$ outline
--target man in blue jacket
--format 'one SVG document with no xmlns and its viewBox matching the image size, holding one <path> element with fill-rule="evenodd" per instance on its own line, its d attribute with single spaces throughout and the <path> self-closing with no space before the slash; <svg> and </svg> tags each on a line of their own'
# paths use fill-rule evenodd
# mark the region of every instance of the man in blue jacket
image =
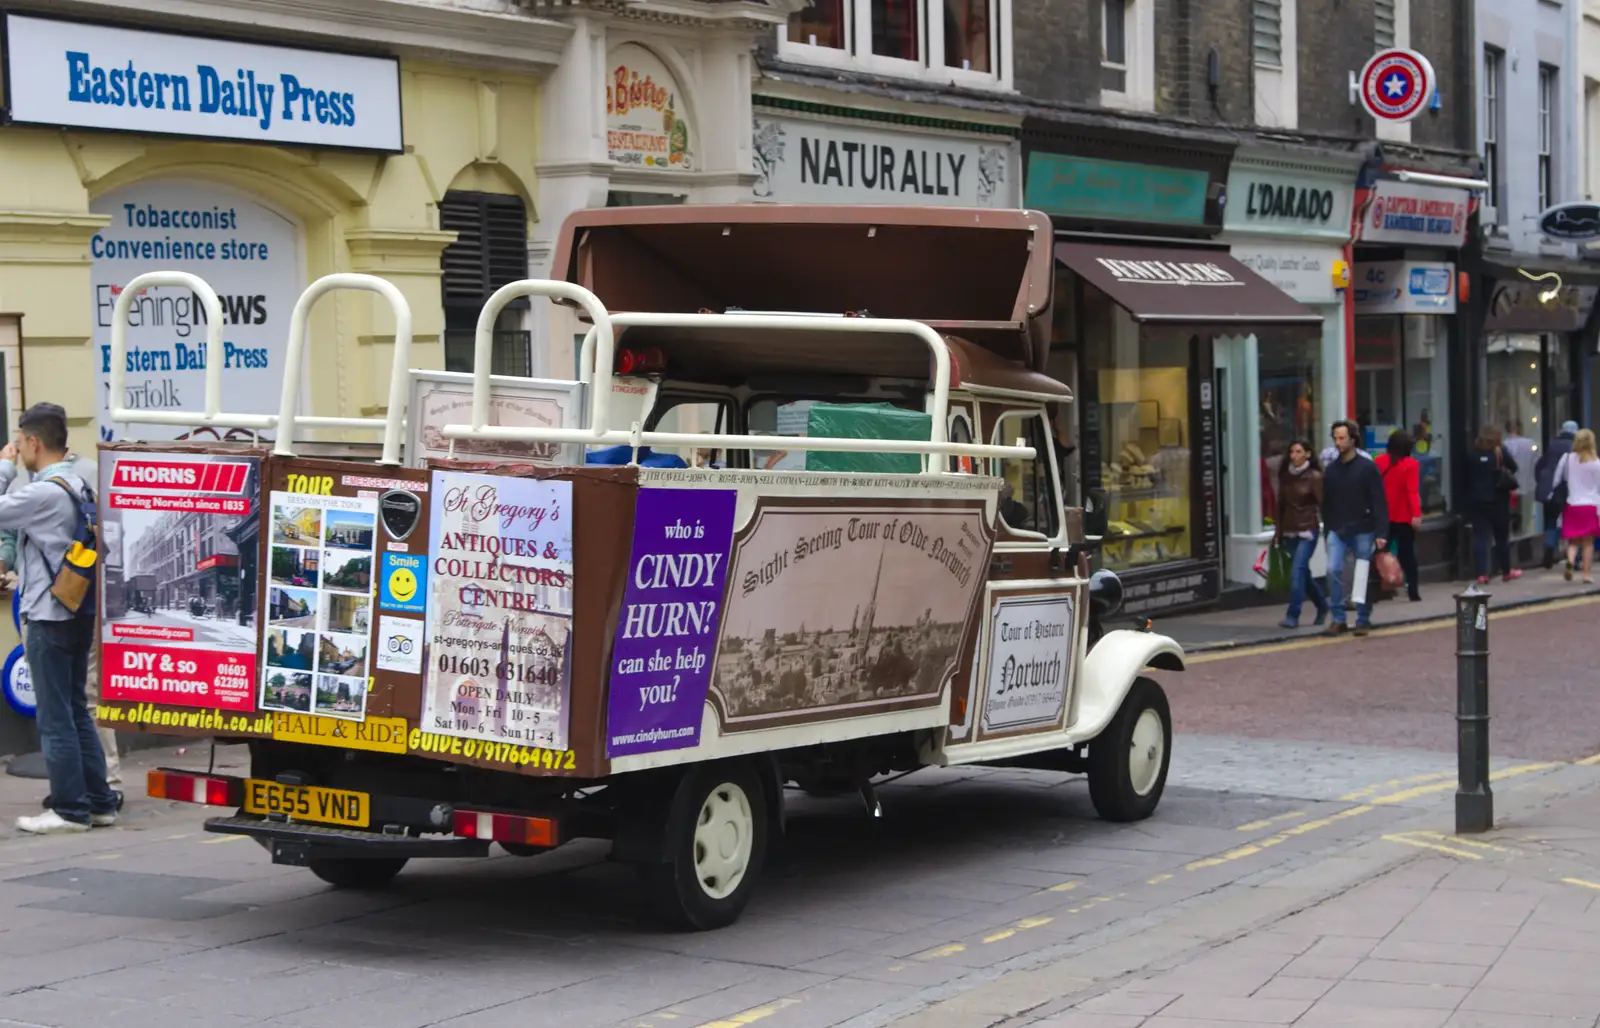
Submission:
<svg viewBox="0 0 1600 1028">
<path fill-rule="evenodd" d="M 0 528 L 16 530 L 22 613 L 26 621 L 26 650 L 37 700 L 37 724 L 50 782 L 51 808 L 38 815 L 19 817 L 17 829 L 34 834 L 85 832 L 92 826 L 109 826 L 116 822 L 116 799 L 105 779 L 105 756 L 86 695 L 87 666 L 96 626 L 92 608 L 75 613 L 55 599 L 50 589 L 77 531 L 88 486 L 72 469 L 68 455 L 65 411 L 55 404 L 35 404 L 19 418 L 17 439 L 0 450 Z M 33 475 L 29 485 L 10 491 L 20 467 Z"/>
<path fill-rule="evenodd" d="M 1371 629 L 1371 608 L 1366 596 L 1367 575 L 1362 573 L 1362 561 L 1369 566 L 1375 552 L 1384 548 L 1389 517 L 1383 480 L 1374 462 L 1357 452 L 1358 426 L 1348 421 L 1335 422 L 1332 433 L 1338 456 L 1324 468 L 1322 520 L 1327 534 L 1329 624 L 1325 633 L 1336 636 L 1348 631 L 1343 573 L 1346 556 L 1354 555 L 1357 569 L 1352 592 L 1356 592 L 1357 619 L 1353 634 L 1366 635 Z"/>
</svg>

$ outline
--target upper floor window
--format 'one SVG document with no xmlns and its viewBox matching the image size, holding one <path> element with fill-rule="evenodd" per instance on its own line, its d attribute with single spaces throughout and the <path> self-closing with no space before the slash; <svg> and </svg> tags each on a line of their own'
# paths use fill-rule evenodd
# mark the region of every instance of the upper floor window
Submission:
<svg viewBox="0 0 1600 1028">
<path fill-rule="evenodd" d="M 1254 61 L 1257 65 L 1278 68 L 1283 66 L 1283 51 L 1282 0 L 1253 0 L 1253 51 Z"/>
<path fill-rule="evenodd" d="M 787 25 L 780 30 L 780 53 L 788 58 L 843 67 L 859 67 L 888 74 L 973 85 L 1009 85 L 1003 27 L 1010 24 L 1011 0 L 812 0 L 808 7 L 791 15 Z"/>
<path fill-rule="evenodd" d="M 1395 47 L 1398 43 L 1396 0 L 1374 0 L 1374 27 L 1376 48 L 1381 50 Z"/>
<path fill-rule="evenodd" d="M 1558 102 L 1558 71 L 1553 66 L 1541 64 L 1539 68 L 1538 87 L 1538 153 L 1537 160 L 1538 210 L 1542 212 L 1555 203 L 1555 190 L 1553 161 L 1555 114 Z"/>
<path fill-rule="evenodd" d="M 1154 102 L 1154 33 L 1153 0 L 1101 0 L 1101 103 L 1113 107 L 1143 109 L 1152 109 Z"/>
<path fill-rule="evenodd" d="M 1101 84 L 1103 89 L 1114 92 L 1126 92 L 1128 63 L 1128 24 L 1131 5 L 1128 0 L 1104 0 L 1102 24 L 1102 65 Z"/>
<path fill-rule="evenodd" d="M 1499 144 L 1502 121 L 1500 99 L 1503 89 L 1503 51 L 1493 47 L 1485 47 L 1483 56 L 1482 91 L 1482 148 L 1486 179 L 1489 185 L 1485 204 L 1495 212 L 1495 221 L 1500 223 L 1501 171 Z"/>
</svg>

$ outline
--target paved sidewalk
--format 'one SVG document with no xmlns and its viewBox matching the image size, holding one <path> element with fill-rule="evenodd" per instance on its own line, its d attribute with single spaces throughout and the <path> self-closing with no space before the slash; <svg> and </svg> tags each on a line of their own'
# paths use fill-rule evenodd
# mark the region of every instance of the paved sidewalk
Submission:
<svg viewBox="0 0 1600 1028">
<path fill-rule="evenodd" d="M 1302 627 L 1293 631 L 1277 628 L 1277 622 L 1285 615 L 1282 604 L 1155 618 L 1155 631 L 1170 636 L 1192 653 L 1280 642 L 1317 634 L 1322 630 L 1311 626 L 1315 610 L 1308 609 L 1302 617 Z M 1522 578 L 1510 583 L 1495 578 L 1487 588 L 1491 595 L 1491 612 L 1600 594 L 1600 587 L 1565 581 L 1559 568 L 1550 570 L 1528 569 Z M 1402 597 L 1383 601 L 1374 606 L 1373 621 L 1378 630 L 1454 616 L 1454 596 L 1468 586 L 1466 582 L 1426 584 L 1421 591 L 1422 601 L 1414 603 Z"/>
<path fill-rule="evenodd" d="M 1044 1028 L 1195 1028 L 1253 1023 L 1318 1028 L 1341 1026 L 1416 1028 L 1551 1028 L 1600 1022 L 1600 977 L 1593 972 L 1600 955 L 1600 824 L 1600 799 L 1591 797 L 1525 818 L 1517 827 L 1483 837 L 1461 838 L 1425 830 L 1390 834 L 1381 842 L 1413 849 L 1417 858 L 1347 893 L 1159 972 L 1135 976 L 1106 991 L 1036 1019 L 1013 1022 Z"/>
</svg>

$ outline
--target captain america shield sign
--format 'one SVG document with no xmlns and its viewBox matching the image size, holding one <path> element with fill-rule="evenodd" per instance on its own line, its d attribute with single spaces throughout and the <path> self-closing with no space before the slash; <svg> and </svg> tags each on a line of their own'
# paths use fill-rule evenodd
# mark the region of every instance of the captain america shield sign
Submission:
<svg viewBox="0 0 1600 1028">
<path fill-rule="evenodd" d="M 1410 121 L 1425 108 L 1433 93 L 1435 80 L 1432 66 L 1422 54 L 1401 48 L 1378 52 L 1367 62 L 1360 75 L 1360 90 L 1363 107 L 1377 119 L 1395 122 Z"/>
</svg>

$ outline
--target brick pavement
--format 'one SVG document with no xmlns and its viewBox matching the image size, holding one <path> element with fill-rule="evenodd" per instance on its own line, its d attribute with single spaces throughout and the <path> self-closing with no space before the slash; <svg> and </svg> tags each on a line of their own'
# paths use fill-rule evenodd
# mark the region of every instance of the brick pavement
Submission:
<svg viewBox="0 0 1600 1028">
<path fill-rule="evenodd" d="M 1042 1028 L 1200 1028 L 1242 1024 L 1377 1028 L 1551 1028 L 1600 1024 L 1600 979 L 1593 972 L 1600 948 L 1600 797 L 1592 795 L 1520 817 L 1514 827 L 1466 840 L 1427 830 L 1397 833 L 1374 844 L 1409 849 L 1415 857 L 1351 890 L 1227 942 L 1122 980 L 1007 1023 Z"/>
</svg>

